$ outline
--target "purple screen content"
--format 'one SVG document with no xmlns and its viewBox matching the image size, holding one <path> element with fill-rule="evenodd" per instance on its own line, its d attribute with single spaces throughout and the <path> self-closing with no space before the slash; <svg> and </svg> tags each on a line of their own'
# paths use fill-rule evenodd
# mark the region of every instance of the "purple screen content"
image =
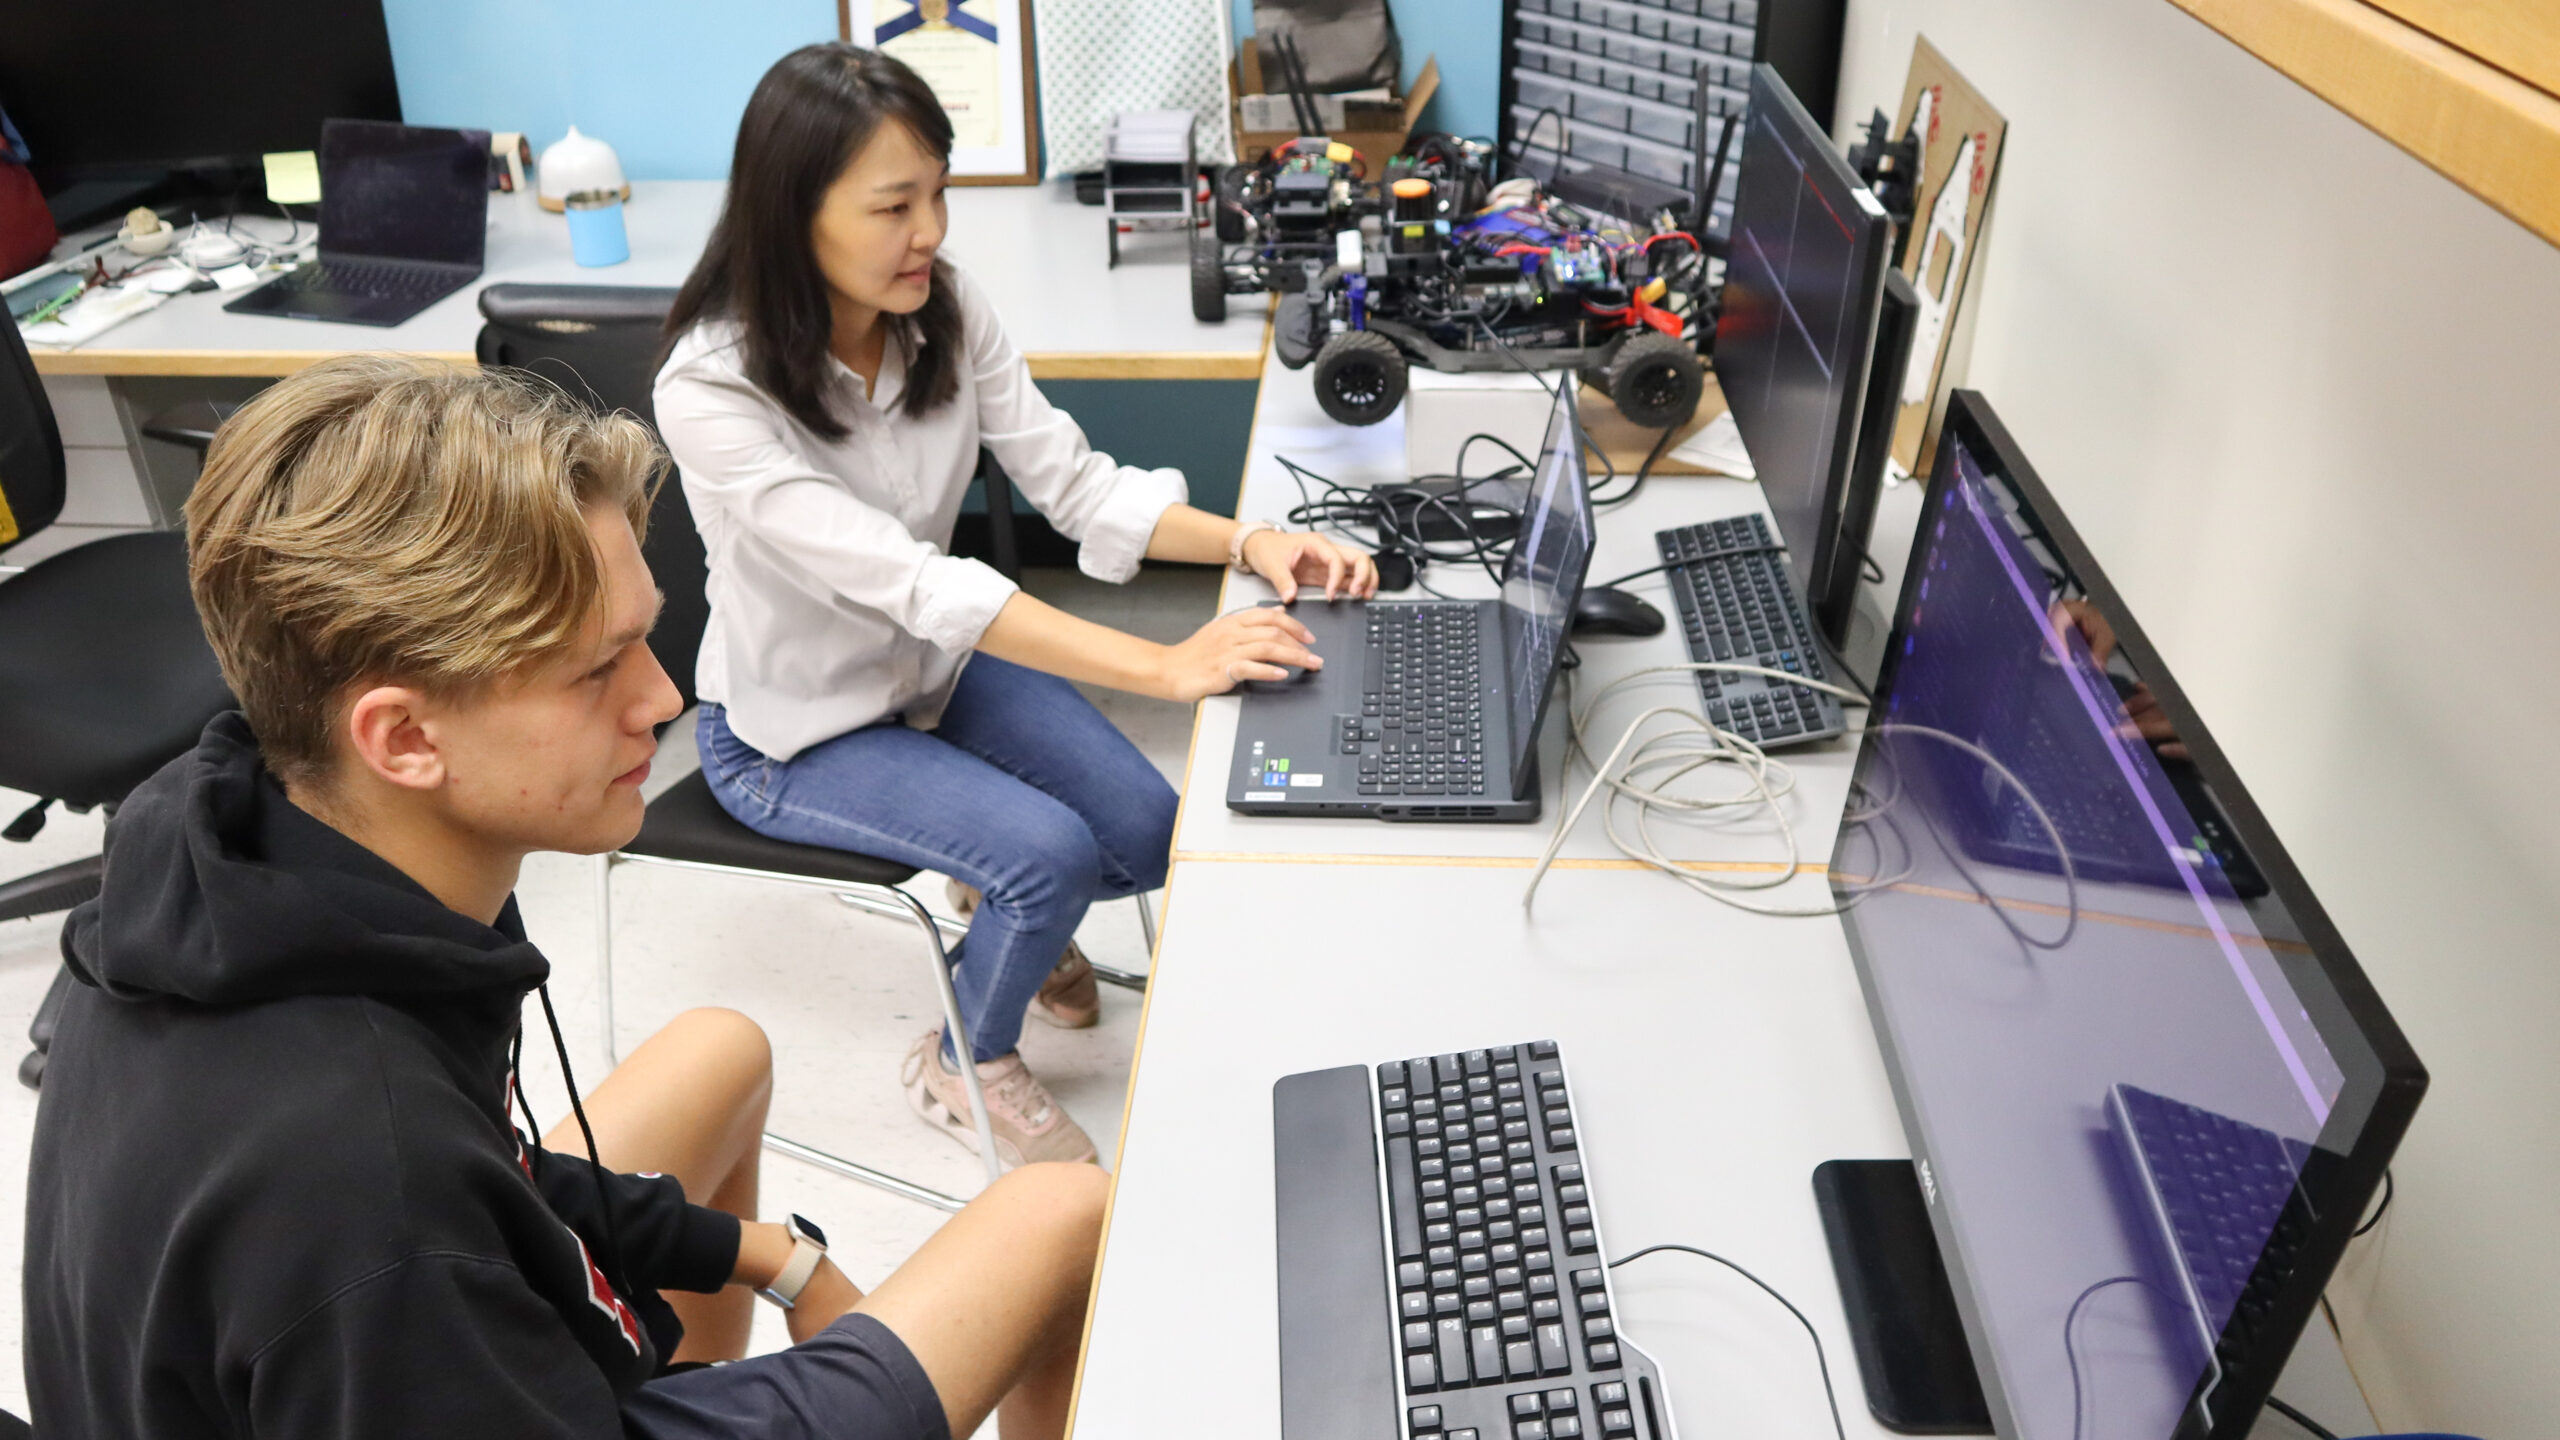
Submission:
<svg viewBox="0 0 2560 1440">
<path fill-rule="evenodd" d="M 2236 841 L 2112 629 L 2007 487 L 1990 482 L 1952 431 L 1954 473 L 1924 517 L 1895 665 L 1858 764 L 1858 790 L 1833 863 L 1834 890 L 1859 902 L 1845 915 L 1913 1131 L 1911 1138 L 1976 1325 L 1975 1361 L 2017 1435 L 2033 1440 L 2074 1436 L 2096 1437 L 2168 1437 L 2178 1423 L 2345 1082 L 2280 964 L 2309 952 Z M 2248 1168 L 2203 1208 L 2182 1202 L 2178 1179 L 2189 1164 Z M 2166 1156 L 2168 1203 L 2144 1156 Z"/>
</svg>

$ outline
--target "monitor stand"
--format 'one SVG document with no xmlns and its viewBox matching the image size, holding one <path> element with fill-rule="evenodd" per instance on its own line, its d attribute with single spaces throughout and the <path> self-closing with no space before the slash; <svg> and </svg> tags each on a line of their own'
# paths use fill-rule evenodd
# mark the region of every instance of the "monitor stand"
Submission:
<svg viewBox="0 0 2560 1440">
<path fill-rule="evenodd" d="M 1904 1434 L 1989 1434 L 1994 1429 L 1912 1163 L 1907 1160 L 1833 1160 L 1816 1167 L 1813 1182 L 1870 1411 L 1884 1427 Z"/>
</svg>

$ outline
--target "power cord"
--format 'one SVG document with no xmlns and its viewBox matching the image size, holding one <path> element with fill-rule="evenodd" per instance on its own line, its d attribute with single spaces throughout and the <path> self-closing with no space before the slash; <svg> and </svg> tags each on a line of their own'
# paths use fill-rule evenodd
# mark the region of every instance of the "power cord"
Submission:
<svg viewBox="0 0 2560 1440">
<path fill-rule="evenodd" d="M 1707 897 L 1752 913 L 1793 919 L 1836 914 L 1860 897 L 1818 908 L 1775 907 L 1752 903 L 1744 895 L 1785 885 L 1804 870 L 1796 834 L 1781 802 L 1793 791 L 1793 772 L 1750 739 L 1706 721 L 1692 706 L 1668 705 L 1649 708 L 1630 723 L 1605 758 L 1593 761 L 1588 733 L 1592 717 L 1616 690 L 1656 675 L 1712 673 L 1758 676 L 1815 690 L 1858 704 L 1856 692 L 1805 676 L 1761 666 L 1726 662 L 1690 662 L 1640 668 L 1602 687 L 1583 708 L 1574 709 L 1571 674 L 1565 677 L 1569 729 L 1567 769 L 1577 762 L 1592 768 L 1593 778 L 1556 826 L 1524 890 L 1522 904 L 1528 909 L 1567 836 L 1604 788 L 1611 796 L 1602 814 L 1608 839 L 1621 855 L 1666 875 Z M 1693 814 L 1765 806 L 1786 842 L 1787 862 L 1776 876 L 1756 881 L 1724 880 L 1685 869 L 1662 852 L 1651 831 L 1654 810 Z M 1718 764 L 1740 767 L 1749 785 L 1747 792 L 1712 796 L 1678 795 L 1666 788 L 1689 774 Z M 1617 805 L 1622 799 L 1635 805 L 1635 835 L 1631 838 L 1618 829 Z M 1636 745 L 1648 725 L 1664 716 L 1682 723 Z"/>
<path fill-rule="evenodd" d="M 1664 1243 L 1644 1247 L 1610 1263 L 1608 1268 L 1615 1269 L 1657 1252 L 1676 1252 L 1700 1257 L 1722 1265 L 1745 1278 L 1784 1307 L 1801 1325 L 1813 1343 L 1827 1403 L 1838 1440 L 1845 1440 L 1845 1431 L 1824 1345 L 1818 1332 L 1803 1312 L 1774 1287 L 1735 1261 L 1702 1248 L 1676 1243 Z"/>
</svg>

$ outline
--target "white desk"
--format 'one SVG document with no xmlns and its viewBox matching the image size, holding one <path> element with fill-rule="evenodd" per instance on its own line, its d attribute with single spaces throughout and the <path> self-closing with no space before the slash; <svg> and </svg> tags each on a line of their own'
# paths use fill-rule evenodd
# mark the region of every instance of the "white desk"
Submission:
<svg viewBox="0 0 2560 1440">
<path fill-rule="evenodd" d="M 1218 696 L 1201 705 L 1176 843 L 1176 858 L 1306 857 L 1335 859 L 1450 857 L 1524 866 L 1535 859 L 1590 774 L 1576 765 L 1569 787 L 1563 762 L 1567 725 L 1560 691 L 1542 734 L 1540 774 L 1546 810 L 1530 825 L 1391 824 L 1357 819 L 1285 818 L 1234 814 L 1222 802 L 1241 700 Z M 1405 477 L 1401 414 L 1364 430 L 1339 426 L 1315 404 L 1310 373 L 1274 365 L 1265 368 L 1237 515 L 1278 520 L 1300 500 L 1296 485 L 1275 457 L 1282 455 L 1319 474 L 1354 485 Z M 1600 512 L 1590 577 L 1601 582 L 1657 563 L 1653 537 L 1660 528 L 1763 509 L 1756 485 L 1718 477 L 1655 475 L 1634 501 Z M 1818 868 L 1828 859 L 1855 760 L 1855 737 L 1778 752 L 1795 774 L 1796 792 L 1785 802 L 1803 860 Z M 1754 809 L 1713 821 L 1661 820 L 1656 824 L 1667 854 L 1699 864 L 1766 867 L 1783 861 L 1786 846 L 1764 812 Z M 1578 702 L 1638 668 L 1686 662 L 1687 655 L 1675 628 L 1653 637 L 1582 637 L 1575 642 L 1584 663 L 1572 680 Z M 1675 672 L 1629 685 L 1600 712 L 1591 730 L 1594 749 L 1603 754 L 1631 719 L 1655 703 L 1696 703 L 1693 675 Z M 1629 865 L 1607 841 L 1596 801 L 1560 852 L 1572 864 Z M 1424 578 L 1452 596 L 1490 597 L 1495 588 L 1480 567 L 1440 565 Z M 1230 576 L 1221 609 L 1257 604 L 1272 594 L 1260 579 Z M 1626 586 L 1673 618 L 1667 579 L 1654 574 Z M 1818 880 L 1801 880 L 1787 893 L 1803 904 L 1822 893 Z M 1700 787 L 1742 787 L 1736 771 L 1698 782 Z"/>
<path fill-rule="evenodd" d="M 1037 378 L 1251 378 L 1261 370 L 1265 317 L 1248 300 L 1223 325 L 1202 324 L 1190 315 L 1187 265 L 1180 244 L 1128 245 L 1123 265 L 1108 267 L 1102 211 L 1077 204 L 1064 183 L 1034 187 L 952 187 L 948 250 L 987 290 Z M 233 294 L 184 295 L 69 352 L 36 352 L 36 367 L 45 374 L 272 376 L 286 374 L 336 352 L 389 349 L 470 362 L 480 322 L 475 299 L 481 286 L 503 282 L 675 286 L 690 272 L 717 216 L 725 185 L 718 181 L 638 182 L 625 213 L 632 257 L 620 265 L 589 269 L 573 263 L 564 218 L 541 211 L 530 192 L 493 196 L 483 278 L 398 327 L 381 328 L 232 314 L 221 309 Z"/>
<path fill-rule="evenodd" d="M 1544 1038 L 1562 1043 L 1606 1251 L 1620 1257 L 1655 1241 L 1691 1243 L 1734 1258 L 1786 1293 L 1821 1331 L 1850 1435 L 1887 1436 L 1867 1411 L 1810 1179 L 1822 1160 L 1909 1155 L 1842 931 L 1835 920 L 1771 920 L 1725 908 L 1619 859 L 1587 818 L 1529 913 L 1518 902 L 1527 867 L 1561 813 L 1561 723 L 1550 721 L 1544 757 L 1547 820 L 1534 826 L 1409 825 L 1236 816 L 1222 803 L 1238 702 L 1224 697 L 1200 706 L 1079 1384 L 1073 1433 L 1088 1437 L 1213 1435 L 1263 1440 L 1279 1435 L 1271 1085 L 1288 1073 Z M 1702 1259 L 1661 1254 L 1617 1273 L 1622 1333 L 1659 1360 L 1680 1434 L 1818 1440 L 1832 1433 L 1812 1349 L 1791 1317 L 1742 1279 Z M 1239 515 L 1278 519 L 1298 498 L 1275 453 L 1348 483 L 1402 478 L 1399 424 L 1347 431 L 1320 416 L 1305 373 L 1266 367 Z M 1602 514 L 1592 574 L 1600 580 L 1650 565 L 1656 528 L 1758 508 L 1757 487 L 1725 480 L 1658 476 L 1637 501 Z M 2315 1323 L 2299 1345 L 2278 1393 L 2344 1434 L 2371 1428 L 2332 1331 Z M 1798 770 L 1793 815 L 1807 860 L 1828 859 L 1856 750 L 1849 741 L 1783 753 Z M 1679 835 L 1674 853 L 1708 864 L 1764 865 L 1779 852 L 1765 816 Z M 1640 666 L 1682 659 L 1676 634 L 1583 642 L 1582 693 Z M 1870 589 L 1870 608 L 1889 609 L 1922 491 L 1909 484 L 1886 494 L 1877 533 L 1887 581 Z M 1451 594 L 1490 595 L 1486 577 L 1443 566 L 1430 577 Z M 1268 598 L 1261 582 L 1229 576 L 1226 608 Z M 1828 893 L 1818 872 L 1780 893 L 1800 903 Z M 2300 1432 L 2270 1415 L 2258 1435 L 2293 1440 Z M 1653 694 L 1693 697 L 1684 674 Z M 1663 581 L 1629 586 L 1662 597 Z"/>
</svg>

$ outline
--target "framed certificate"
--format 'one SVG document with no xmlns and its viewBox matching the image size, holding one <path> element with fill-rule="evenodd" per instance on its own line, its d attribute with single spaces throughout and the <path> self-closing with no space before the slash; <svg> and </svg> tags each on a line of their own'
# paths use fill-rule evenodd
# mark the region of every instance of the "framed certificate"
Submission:
<svg viewBox="0 0 2560 1440">
<path fill-rule="evenodd" d="M 1039 179 L 1036 149 L 1036 100 L 1030 0 L 837 0 L 840 34 L 846 41 L 888 53 L 914 69 L 933 88 L 952 124 L 951 181 L 956 184 L 1035 184 Z"/>
</svg>

